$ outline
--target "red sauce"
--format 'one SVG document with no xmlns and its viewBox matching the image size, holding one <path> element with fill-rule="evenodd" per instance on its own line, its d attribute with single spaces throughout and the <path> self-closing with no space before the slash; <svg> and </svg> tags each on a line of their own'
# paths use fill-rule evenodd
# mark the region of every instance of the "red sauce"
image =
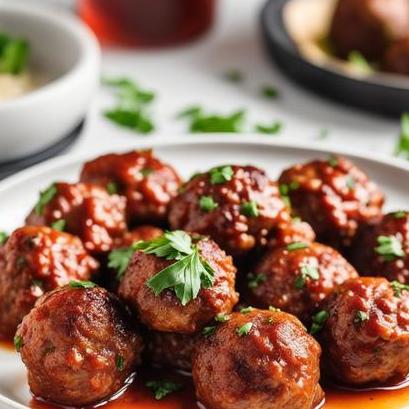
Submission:
<svg viewBox="0 0 409 409">
<path fill-rule="evenodd" d="M 78 10 L 81 17 L 94 31 L 103 43 L 112 45 L 133 46 L 159 46 L 176 44 L 184 42 L 198 36 L 210 27 L 214 16 L 215 0 L 90 0 L 78 0 Z"/>
<path fill-rule="evenodd" d="M 4 337 L 0 334 L 0 347 L 1 349 L 5 349 L 11 351 L 15 351 L 15 348 L 12 340 L 10 340 Z"/>
</svg>

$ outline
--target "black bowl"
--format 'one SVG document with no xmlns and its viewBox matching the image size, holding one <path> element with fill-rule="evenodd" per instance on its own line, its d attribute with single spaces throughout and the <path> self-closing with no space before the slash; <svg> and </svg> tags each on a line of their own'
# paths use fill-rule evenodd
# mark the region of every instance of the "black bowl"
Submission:
<svg viewBox="0 0 409 409">
<path fill-rule="evenodd" d="M 409 85 L 404 85 L 406 79 L 397 75 L 379 74 L 363 79 L 354 78 L 337 70 L 318 66 L 304 58 L 291 38 L 285 26 L 283 15 L 284 9 L 287 3 L 293 0 L 269 0 L 262 11 L 261 19 L 263 36 L 269 53 L 283 72 L 289 77 L 304 87 L 316 93 L 350 106 L 388 116 L 399 116 L 405 111 L 409 111 Z"/>
</svg>

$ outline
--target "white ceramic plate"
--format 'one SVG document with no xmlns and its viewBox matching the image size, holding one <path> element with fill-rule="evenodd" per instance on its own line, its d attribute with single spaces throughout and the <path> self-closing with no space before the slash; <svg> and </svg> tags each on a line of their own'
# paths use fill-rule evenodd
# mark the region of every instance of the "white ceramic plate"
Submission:
<svg viewBox="0 0 409 409">
<path fill-rule="evenodd" d="M 199 170 L 205 170 L 214 165 L 226 163 L 251 164 L 264 168 L 273 177 L 277 177 L 284 168 L 296 163 L 322 157 L 326 158 L 330 153 L 339 153 L 349 157 L 382 187 L 387 197 L 386 210 L 409 209 L 409 163 L 395 158 L 354 154 L 348 151 L 332 151 L 320 148 L 317 143 L 272 141 L 269 137 L 258 137 L 249 135 L 245 137 L 219 137 L 215 136 L 199 137 L 193 136 L 168 142 L 140 143 L 125 147 L 123 151 L 135 148 L 144 148 L 152 146 L 159 157 L 175 166 L 184 178 Z M 71 156 L 54 159 L 25 171 L 0 183 L 0 230 L 10 231 L 23 223 L 24 218 L 37 199 L 38 191 L 56 180 L 77 181 L 82 162 L 97 155 Z M 25 370 L 17 354 L 0 349 L 0 409 L 13 408 L 26 409 L 31 398 L 26 382 Z"/>
</svg>

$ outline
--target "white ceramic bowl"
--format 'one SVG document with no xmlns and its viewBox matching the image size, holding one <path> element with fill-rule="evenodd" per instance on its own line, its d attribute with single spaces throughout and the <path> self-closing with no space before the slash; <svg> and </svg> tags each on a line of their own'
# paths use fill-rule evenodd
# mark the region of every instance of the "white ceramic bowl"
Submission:
<svg viewBox="0 0 409 409">
<path fill-rule="evenodd" d="M 53 144 L 70 132 L 81 120 L 85 115 L 99 80 L 100 49 L 94 35 L 75 17 L 61 11 L 40 7 L 36 5 L 23 3 L 15 4 L 9 0 L 0 0 L 0 32 L 5 32 L 21 37 L 27 38 L 30 44 L 30 67 L 47 81 L 36 90 L 17 98 L 0 102 L 0 163 L 6 161 L 34 154 Z"/>
</svg>

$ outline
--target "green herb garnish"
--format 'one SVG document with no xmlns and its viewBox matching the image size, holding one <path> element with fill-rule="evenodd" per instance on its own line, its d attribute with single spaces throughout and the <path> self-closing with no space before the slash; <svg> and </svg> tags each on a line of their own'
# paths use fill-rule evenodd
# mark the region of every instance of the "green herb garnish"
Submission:
<svg viewBox="0 0 409 409">
<path fill-rule="evenodd" d="M 359 74 L 364 75 L 368 75 L 373 73 L 374 71 L 373 67 L 370 64 L 366 59 L 360 52 L 356 51 L 352 51 L 348 56 L 348 61 L 351 67 Z"/>
<path fill-rule="evenodd" d="M 118 187 L 117 183 L 113 182 L 110 182 L 106 184 L 106 189 L 109 195 L 113 195 L 118 193 Z"/>
<path fill-rule="evenodd" d="M 270 85 L 264 85 L 261 90 L 261 94 L 265 97 L 270 99 L 274 99 L 278 97 L 279 95 L 278 89 Z"/>
<path fill-rule="evenodd" d="M 395 280 L 391 282 L 391 286 L 394 292 L 394 294 L 396 297 L 400 297 L 402 295 L 402 291 L 409 291 L 409 285 L 401 283 Z"/>
<path fill-rule="evenodd" d="M 183 388 L 182 384 L 177 383 L 168 381 L 148 381 L 147 383 L 146 381 L 146 386 L 152 391 L 154 395 L 156 400 L 161 400 L 170 394 L 178 391 Z"/>
<path fill-rule="evenodd" d="M 303 264 L 301 267 L 299 276 L 295 280 L 294 284 L 297 289 L 301 289 L 304 288 L 307 279 L 311 279 L 311 280 L 315 281 L 319 279 L 319 272 L 317 268 L 317 267 L 306 264 Z"/>
<path fill-rule="evenodd" d="M 255 127 L 255 131 L 259 133 L 267 134 L 274 135 L 272 134 L 277 134 L 281 131 L 283 126 L 282 122 L 276 121 L 270 125 L 256 124 Z"/>
<path fill-rule="evenodd" d="M 306 243 L 302 242 L 295 242 L 291 243 L 286 247 L 288 251 L 294 251 L 296 250 L 308 248 L 310 246 Z"/>
<path fill-rule="evenodd" d="M 55 184 L 50 185 L 46 190 L 40 192 L 39 200 L 35 206 L 35 212 L 38 216 L 42 216 L 45 206 L 50 202 L 51 202 L 54 197 L 57 193 L 57 188 Z"/>
<path fill-rule="evenodd" d="M 317 333 L 321 331 L 329 317 L 329 313 L 324 310 L 322 310 L 318 312 L 311 318 L 313 322 L 310 331 L 311 335 L 317 334 Z"/>
<path fill-rule="evenodd" d="M 368 320 L 369 320 L 369 314 L 365 312 L 360 310 L 358 311 L 357 311 L 355 316 L 354 321 L 355 324 L 359 324 Z"/>
<path fill-rule="evenodd" d="M 80 281 L 72 280 L 69 282 L 69 286 L 74 289 L 86 289 L 93 288 L 97 286 L 98 285 L 93 282 L 89 281 Z"/>
<path fill-rule="evenodd" d="M 245 202 L 241 204 L 240 209 L 240 213 L 248 217 L 257 217 L 259 214 L 258 206 L 256 201 L 252 200 L 251 201 Z"/>
<path fill-rule="evenodd" d="M 110 110 L 105 111 L 104 114 L 105 117 L 115 123 L 123 127 L 129 128 L 136 132 L 143 134 L 148 134 L 154 131 L 155 127 L 152 121 L 146 113 L 140 110 L 128 110 L 121 108 L 117 107 L 117 108 Z"/>
<path fill-rule="evenodd" d="M 249 322 L 238 328 L 236 328 L 236 333 L 241 337 L 247 336 L 250 332 L 253 326 L 253 323 Z"/>
<path fill-rule="evenodd" d="M 143 177 L 146 177 L 153 173 L 155 171 L 151 168 L 143 168 L 145 169 L 141 169 L 140 172 Z"/>
<path fill-rule="evenodd" d="M 199 208 L 205 212 L 210 212 L 218 207 L 218 205 L 211 196 L 202 196 L 199 201 Z"/>
<path fill-rule="evenodd" d="M 333 155 L 331 155 L 327 161 L 330 166 L 334 168 L 334 167 L 338 166 L 339 162 L 337 157 Z"/>
<path fill-rule="evenodd" d="M 214 334 L 216 330 L 216 326 L 215 325 L 213 326 L 207 326 L 202 329 L 202 335 L 206 337 L 208 337 Z"/>
<path fill-rule="evenodd" d="M 345 183 L 347 187 L 349 190 L 353 190 L 354 189 L 356 185 L 356 181 L 350 176 L 348 176 L 345 181 Z"/>
<path fill-rule="evenodd" d="M 269 308 L 268 308 L 270 312 L 281 312 L 281 309 L 273 306 L 269 306 Z"/>
<path fill-rule="evenodd" d="M 248 282 L 247 284 L 248 288 L 253 289 L 258 288 L 260 284 L 261 284 L 267 280 L 267 279 L 266 275 L 261 273 L 259 274 L 248 273 Z"/>
<path fill-rule="evenodd" d="M 218 322 L 225 322 L 229 321 L 230 318 L 231 317 L 227 314 L 220 313 L 216 315 L 215 320 Z"/>
<path fill-rule="evenodd" d="M 407 216 L 407 212 L 405 211 L 397 211 L 392 214 L 394 218 L 398 219 L 405 218 Z"/>
<path fill-rule="evenodd" d="M 232 179 L 234 173 L 232 167 L 230 166 L 220 166 L 222 167 L 217 167 L 212 169 L 209 171 L 210 179 L 211 184 L 222 184 Z"/>
<path fill-rule="evenodd" d="M 51 224 L 51 228 L 58 231 L 63 232 L 65 230 L 66 226 L 66 220 L 62 219 L 58 219 L 60 220 L 57 220 Z"/>
<path fill-rule="evenodd" d="M 116 280 L 120 281 L 126 270 L 132 257 L 136 250 L 136 242 L 134 244 L 128 247 L 116 249 L 111 251 L 108 256 L 108 267 L 113 269 L 117 271 Z"/>
<path fill-rule="evenodd" d="M 252 313 L 250 312 L 254 311 L 254 307 L 250 306 L 246 307 L 244 307 L 240 309 L 240 313 L 245 314 Z"/>
<path fill-rule="evenodd" d="M 401 157 L 407 160 L 409 160 L 409 113 L 406 112 L 402 114 L 401 119 L 401 127 L 400 136 L 395 149 L 395 156 Z"/>
<path fill-rule="evenodd" d="M 392 261 L 399 257 L 404 257 L 405 255 L 402 245 L 401 241 L 395 236 L 380 236 L 376 239 L 379 245 L 375 248 L 375 252 L 380 255 L 382 255 L 385 261 Z"/>
<path fill-rule="evenodd" d="M 115 364 L 118 371 L 123 371 L 125 367 L 125 362 L 124 358 L 121 355 L 117 355 L 115 359 Z"/>
<path fill-rule="evenodd" d="M 23 338 L 21 336 L 17 335 L 15 335 L 14 338 L 14 345 L 17 352 L 20 352 L 22 347 L 24 346 Z"/>
<path fill-rule="evenodd" d="M 29 45 L 27 41 L 22 39 L 17 38 L 13 38 L 4 33 L 0 33 L 0 73 L 16 75 L 19 74 L 25 70 L 27 66 L 29 53 Z"/>
<path fill-rule="evenodd" d="M 244 78 L 244 77 L 243 73 L 236 69 L 230 69 L 224 73 L 224 78 L 229 81 L 235 83 L 243 82 Z"/>
<path fill-rule="evenodd" d="M 9 237 L 7 233 L 3 231 L 0 231 L 0 246 L 5 244 L 8 239 L 8 237 Z"/>
</svg>

